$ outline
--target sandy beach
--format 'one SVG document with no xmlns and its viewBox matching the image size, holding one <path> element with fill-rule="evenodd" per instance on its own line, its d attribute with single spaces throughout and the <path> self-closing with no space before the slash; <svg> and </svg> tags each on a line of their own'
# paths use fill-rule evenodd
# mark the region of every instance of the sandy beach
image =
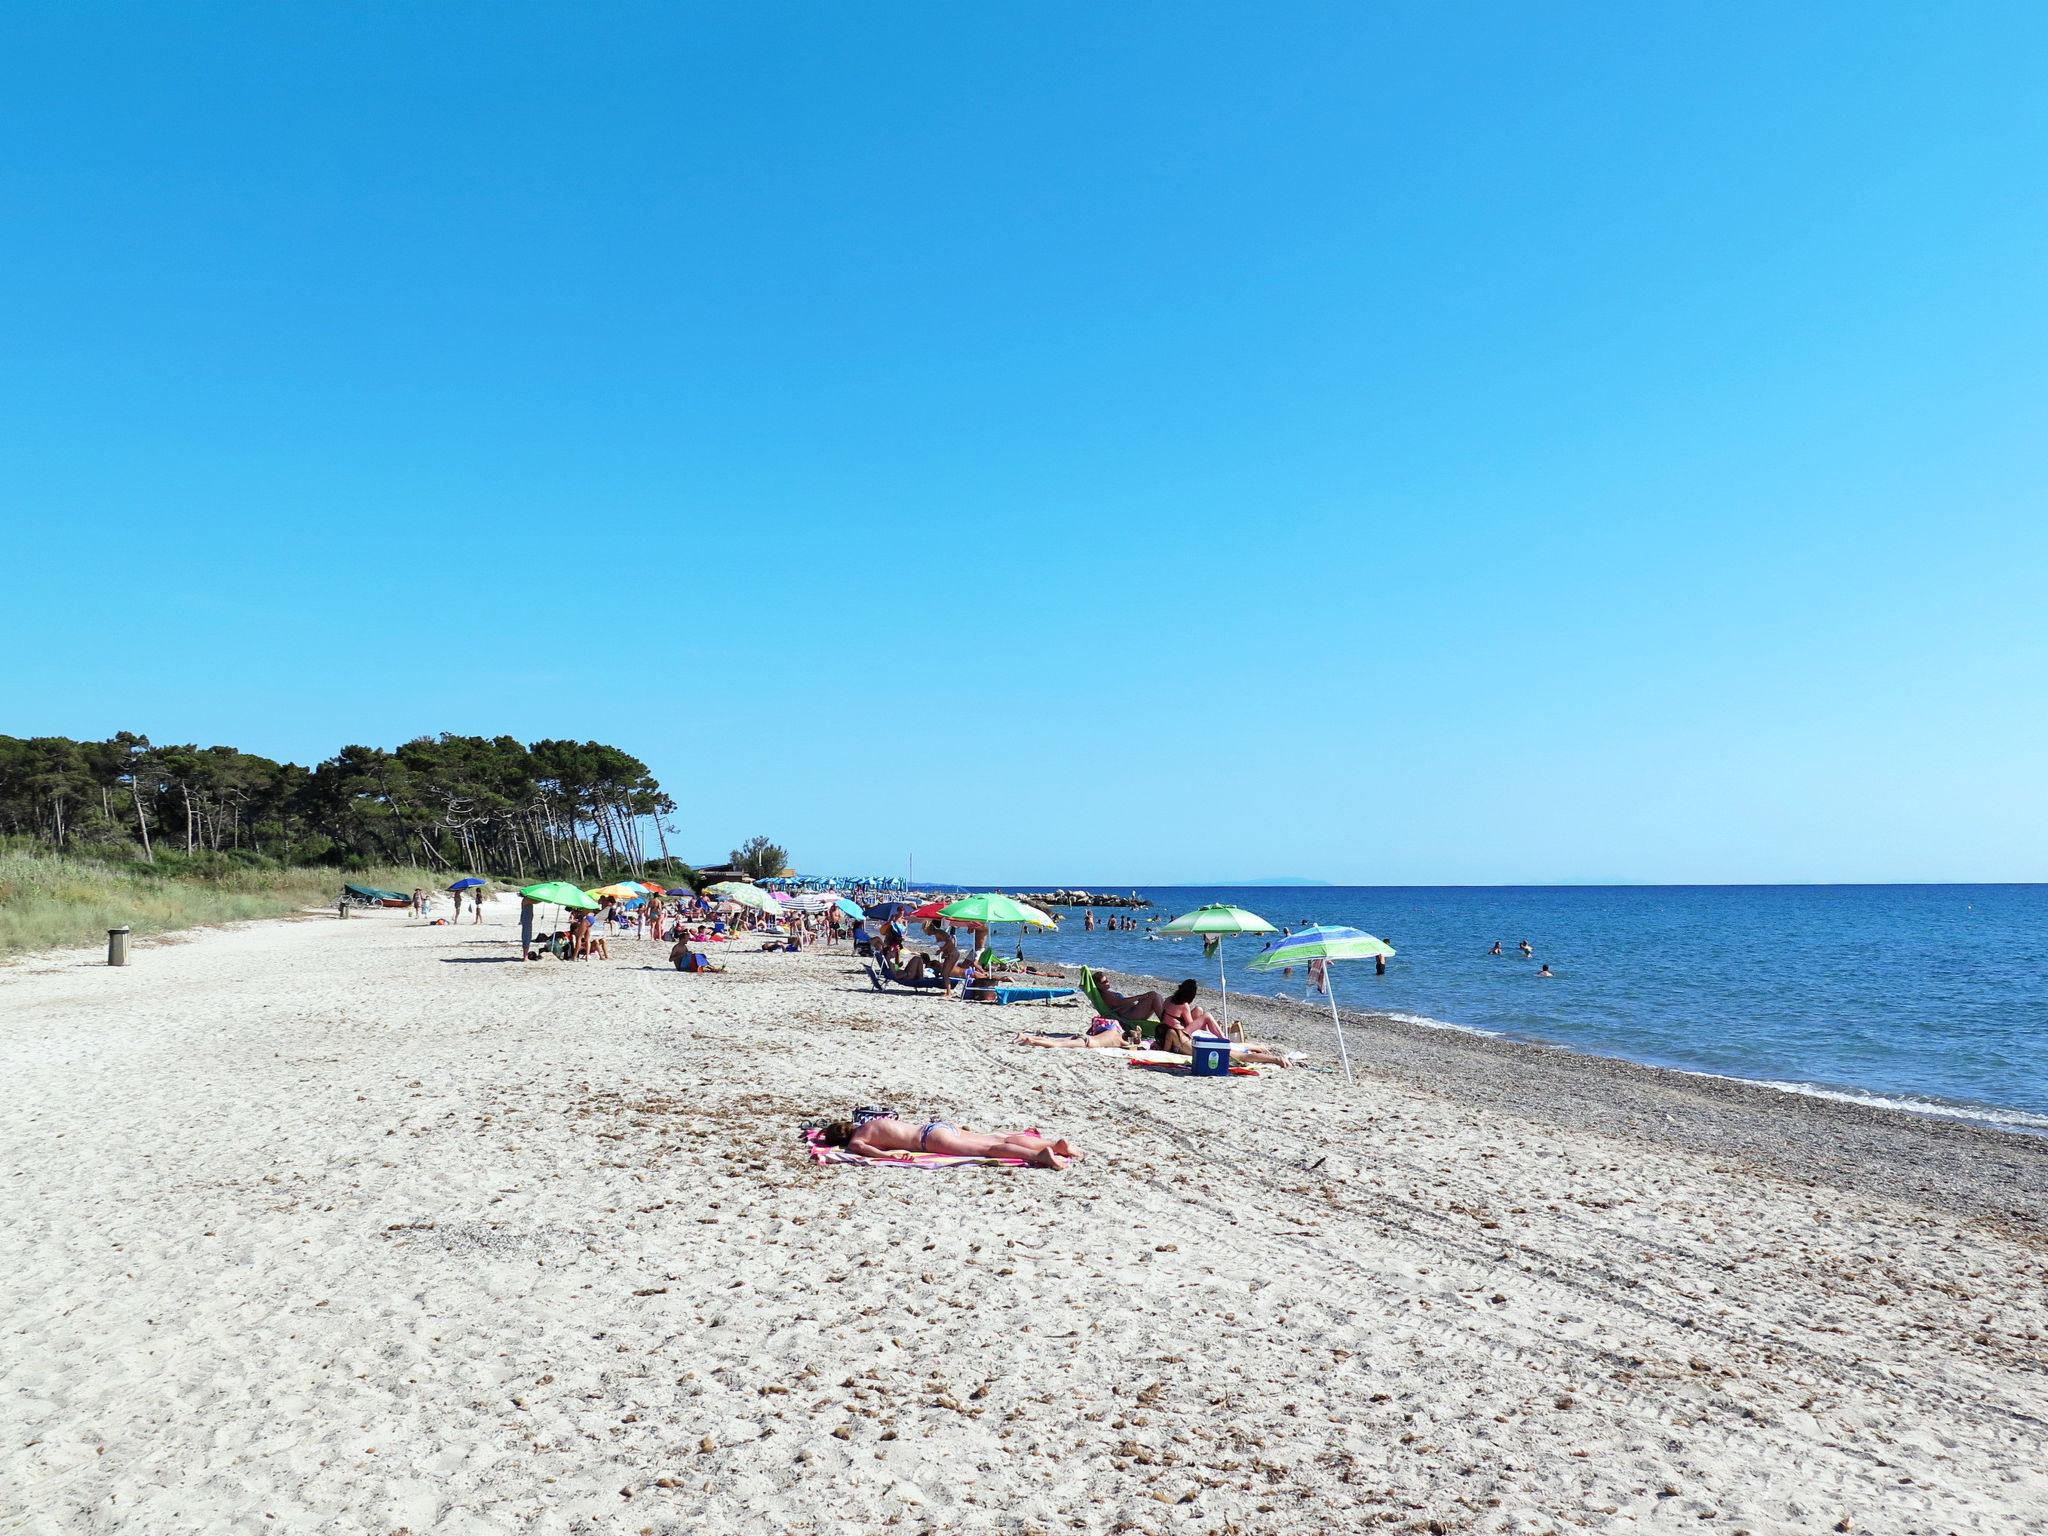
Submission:
<svg viewBox="0 0 2048 1536">
<path fill-rule="evenodd" d="M 1309 1064 L 1219 1084 L 1132 1070 L 1120 1054 L 1019 1048 L 1016 1030 L 1078 1031 L 1079 1007 L 981 1007 L 872 991 L 849 954 L 726 953 L 727 976 L 677 976 L 654 944 L 617 940 L 611 962 L 517 964 L 512 902 L 494 902 L 485 927 L 427 928 L 401 913 L 258 924 L 141 947 L 125 971 L 80 952 L 0 967 L 0 1080 L 8 1085 L 0 1207 L 0 1529 L 25 1532 L 636 1532 L 1552 1530 L 2014 1532 L 2048 1526 L 2048 1142 L 1381 1021 L 1359 1022 L 1349 1089 L 1313 1012 L 1252 1002 L 1253 1032 L 1298 1039 Z M 866 1102 L 989 1128 L 1040 1125 L 1088 1152 L 1073 1170 L 813 1168 L 796 1127 Z"/>
</svg>

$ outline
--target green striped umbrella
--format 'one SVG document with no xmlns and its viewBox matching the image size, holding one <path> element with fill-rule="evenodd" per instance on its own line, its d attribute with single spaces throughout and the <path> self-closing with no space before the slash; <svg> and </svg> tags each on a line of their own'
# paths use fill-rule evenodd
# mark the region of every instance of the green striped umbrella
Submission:
<svg viewBox="0 0 2048 1536">
<path fill-rule="evenodd" d="M 1249 910 L 1225 903 L 1209 903 L 1173 919 L 1161 928 L 1163 933 L 1225 936 L 1234 934 L 1269 933 L 1278 931 L 1274 925 Z M 1227 980 L 1220 942 L 1217 947 L 1224 1027 L 1227 1035 L 1229 1024 Z"/>
<path fill-rule="evenodd" d="M 1395 955 L 1393 947 L 1370 935 L 1351 927 L 1318 924 L 1285 939 L 1253 960 L 1252 969 L 1273 970 L 1318 960 L 1360 959 Z M 1332 985 L 1325 974 L 1325 984 L 1347 1081 L 1351 1081 L 1352 1073 Z"/>
</svg>

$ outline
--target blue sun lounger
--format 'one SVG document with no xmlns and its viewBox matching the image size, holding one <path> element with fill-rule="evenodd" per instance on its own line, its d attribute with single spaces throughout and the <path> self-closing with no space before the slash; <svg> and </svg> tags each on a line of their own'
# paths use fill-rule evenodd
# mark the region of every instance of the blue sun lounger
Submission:
<svg viewBox="0 0 2048 1536">
<path fill-rule="evenodd" d="M 998 982 L 992 986 L 985 982 L 970 982 L 965 995 L 971 999 L 992 996 L 999 1006 L 1017 1002 L 1047 1002 L 1077 995 L 1075 988 L 1014 984 Z"/>
</svg>

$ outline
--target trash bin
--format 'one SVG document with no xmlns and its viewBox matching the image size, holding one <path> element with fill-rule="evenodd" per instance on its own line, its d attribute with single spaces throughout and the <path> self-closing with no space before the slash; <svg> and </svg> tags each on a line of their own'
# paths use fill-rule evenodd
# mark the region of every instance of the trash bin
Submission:
<svg viewBox="0 0 2048 1536">
<path fill-rule="evenodd" d="M 108 929 L 108 948 L 107 965 L 112 966 L 125 966 L 127 962 L 128 940 L 131 930 L 127 925 Z"/>
</svg>

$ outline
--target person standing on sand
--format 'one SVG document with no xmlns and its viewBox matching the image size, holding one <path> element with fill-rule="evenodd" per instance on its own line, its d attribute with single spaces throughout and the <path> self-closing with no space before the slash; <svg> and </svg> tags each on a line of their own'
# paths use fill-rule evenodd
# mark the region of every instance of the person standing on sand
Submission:
<svg viewBox="0 0 2048 1536">
<path fill-rule="evenodd" d="M 532 898 L 521 896 L 520 927 L 522 960 L 529 960 L 533 958 L 532 949 L 535 905 Z"/>
<path fill-rule="evenodd" d="M 473 925 L 480 925 L 482 920 L 483 903 L 485 887 L 481 886 L 471 888 L 471 895 L 473 914 L 472 921 Z M 457 915 L 459 919 L 459 906 Z"/>
</svg>

